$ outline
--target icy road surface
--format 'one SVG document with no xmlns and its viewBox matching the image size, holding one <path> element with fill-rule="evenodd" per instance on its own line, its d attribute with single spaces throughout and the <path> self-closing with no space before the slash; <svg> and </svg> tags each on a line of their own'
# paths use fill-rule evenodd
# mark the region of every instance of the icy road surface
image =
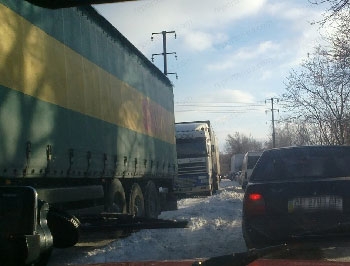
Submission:
<svg viewBox="0 0 350 266">
<path fill-rule="evenodd" d="M 220 190 L 212 196 L 208 197 L 182 199 L 178 201 L 178 210 L 165 212 L 160 215 L 159 219 L 184 219 L 189 221 L 189 227 L 184 229 L 162 229 L 142 230 L 122 239 L 117 239 L 107 245 L 76 252 L 68 252 L 65 255 L 65 250 L 55 250 L 48 266 L 61 265 L 69 265 L 89 263 L 117 262 L 130 261 L 161 260 L 204 258 L 232 253 L 245 251 L 247 249 L 244 242 L 241 229 L 241 223 L 243 191 L 236 182 L 228 180 L 222 180 L 220 184 Z"/>
</svg>

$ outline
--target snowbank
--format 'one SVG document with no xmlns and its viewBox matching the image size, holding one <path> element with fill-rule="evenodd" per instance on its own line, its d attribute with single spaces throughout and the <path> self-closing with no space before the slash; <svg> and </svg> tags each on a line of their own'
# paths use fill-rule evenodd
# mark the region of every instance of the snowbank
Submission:
<svg viewBox="0 0 350 266">
<path fill-rule="evenodd" d="M 196 198 L 190 198 L 179 200 L 178 205 L 179 209 L 175 211 L 163 212 L 159 218 L 164 219 L 184 219 L 189 221 L 189 228 L 181 229 L 164 229 L 142 230 L 124 239 L 118 239 L 106 246 L 88 251 L 82 254 L 79 254 L 66 265 L 91 263 L 156 260 L 168 260 L 183 259 L 204 258 L 238 252 L 246 250 L 241 229 L 241 222 L 243 191 L 236 182 L 228 180 L 222 180 L 220 184 L 221 187 L 217 194 L 210 197 Z M 55 265 L 53 262 L 48 265 Z"/>
</svg>

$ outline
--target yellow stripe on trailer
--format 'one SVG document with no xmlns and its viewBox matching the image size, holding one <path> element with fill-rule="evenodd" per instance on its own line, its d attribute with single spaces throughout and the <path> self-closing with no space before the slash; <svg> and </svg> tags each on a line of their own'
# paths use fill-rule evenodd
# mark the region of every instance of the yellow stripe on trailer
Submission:
<svg viewBox="0 0 350 266">
<path fill-rule="evenodd" d="M 132 130 L 164 141 L 173 144 L 175 143 L 174 133 L 174 114 L 163 107 L 142 93 L 90 61 L 45 32 L 5 6 L 0 3 L 0 18 L 1 23 L 0 34 L 0 84 L 4 86 L 44 101 Z"/>
</svg>

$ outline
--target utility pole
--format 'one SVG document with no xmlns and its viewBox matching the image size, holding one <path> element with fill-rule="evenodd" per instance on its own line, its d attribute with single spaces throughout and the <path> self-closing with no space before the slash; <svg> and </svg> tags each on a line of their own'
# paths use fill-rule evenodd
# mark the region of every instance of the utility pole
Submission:
<svg viewBox="0 0 350 266">
<path fill-rule="evenodd" d="M 172 72 L 168 72 L 167 67 L 167 55 L 170 54 L 175 54 L 175 58 L 177 59 L 177 57 L 176 52 L 167 52 L 166 43 L 166 34 L 173 33 L 174 33 L 176 40 L 176 32 L 174 31 L 161 31 L 163 32 L 153 33 L 152 34 L 151 39 L 153 42 L 153 35 L 160 34 L 162 34 L 163 40 L 163 53 L 153 54 L 151 59 L 153 63 L 154 61 L 154 56 L 157 55 L 163 55 L 164 63 L 164 74 L 166 75 L 170 74 L 174 74 L 176 75 L 176 79 L 178 78 L 177 73 Z"/>
<path fill-rule="evenodd" d="M 273 148 L 277 147 L 276 146 L 275 130 L 275 126 L 274 111 L 278 111 L 279 113 L 279 110 L 278 109 L 274 109 L 274 101 L 280 101 L 276 98 L 271 98 L 267 100 L 271 101 L 271 106 L 272 122 L 272 134 Z M 265 105 L 266 103 L 267 99 L 266 101 L 265 99 Z"/>
</svg>

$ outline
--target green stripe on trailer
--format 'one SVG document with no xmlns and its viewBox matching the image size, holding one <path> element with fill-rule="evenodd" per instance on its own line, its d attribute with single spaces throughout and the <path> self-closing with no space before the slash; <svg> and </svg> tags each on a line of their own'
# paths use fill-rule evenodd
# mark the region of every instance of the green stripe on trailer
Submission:
<svg viewBox="0 0 350 266">
<path fill-rule="evenodd" d="M 131 177 L 149 174 L 167 174 L 174 175 L 174 164 L 176 160 L 175 145 L 95 118 L 84 115 L 56 105 L 39 100 L 31 96 L 25 95 L 17 91 L 0 86 L 0 145 L 2 149 L 0 153 L 0 176 L 4 177 L 21 176 L 62 176 L 93 177 L 108 176 Z M 25 168 L 27 173 L 22 174 Z"/>
</svg>

